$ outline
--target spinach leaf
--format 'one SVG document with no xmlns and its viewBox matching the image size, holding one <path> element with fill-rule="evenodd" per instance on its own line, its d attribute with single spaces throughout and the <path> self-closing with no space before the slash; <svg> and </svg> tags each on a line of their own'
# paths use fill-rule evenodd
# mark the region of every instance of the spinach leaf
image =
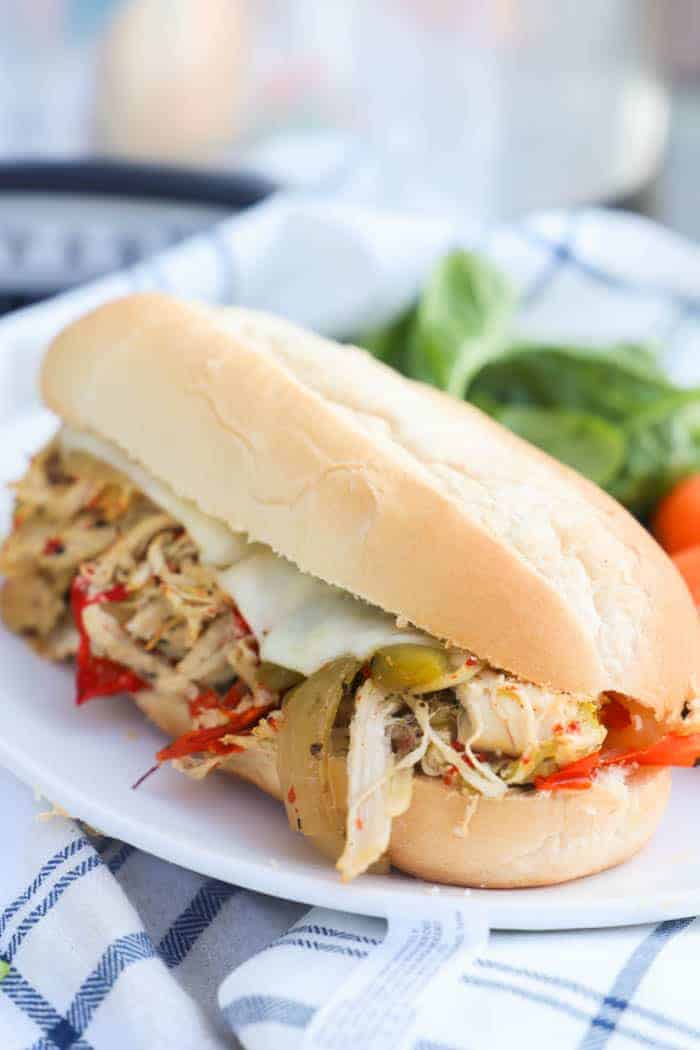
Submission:
<svg viewBox="0 0 700 1050">
<path fill-rule="evenodd" d="M 567 409 L 573 411 L 594 413 L 614 422 L 625 421 L 632 415 L 645 410 L 667 397 L 674 389 L 662 375 L 648 349 L 625 344 L 600 349 L 575 346 L 542 346 L 534 344 L 523 344 L 511 348 L 507 355 L 486 365 L 475 378 L 468 391 L 468 399 L 478 401 L 486 397 L 505 403 Z"/>
<path fill-rule="evenodd" d="M 651 344 L 624 342 L 605 346 L 603 349 L 594 347 L 583 348 L 585 352 L 606 357 L 618 366 L 628 369 L 632 374 L 652 380 L 658 380 L 666 384 L 667 377 L 659 359 L 658 348 Z"/>
<path fill-rule="evenodd" d="M 406 367 L 406 361 L 409 345 L 415 325 L 416 306 L 410 308 L 394 320 L 365 334 L 356 340 L 356 344 L 367 350 L 375 357 L 406 375 L 410 375 Z"/>
<path fill-rule="evenodd" d="M 492 413 L 497 420 L 523 438 L 579 472 L 602 487 L 611 482 L 622 468 L 625 460 L 626 448 L 625 435 L 619 426 L 590 414 L 565 410 L 512 405 L 501 407 Z"/>
<path fill-rule="evenodd" d="M 413 378 L 428 382 L 458 397 L 464 397 L 470 380 L 486 362 L 499 356 L 506 349 L 516 305 L 515 293 L 507 279 L 488 262 L 471 253 L 459 251 L 447 255 L 432 272 L 417 306 L 415 321 L 406 350 L 404 372 Z"/>
<path fill-rule="evenodd" d="M 627 442 L 627 454 L 623 468 L 607 490 L 640 517 L 646 517 L 664 494 L 681 478 L 700 469 L 700 390 L 674 390 L 666 397 L 630 419 L 624 429 Z"/>
<path fill-rule="evenodd" d="M 684 475 L 700 469 L 700 391 L 681 391 L 667 380 L 653 350 L 644 345 L 621 343 L 602 347 L 513 341 L 512 332 L 517 302 L 509 281 L 486 260 L 468 252 L 456 251 L 446 256 L 433 270 L 417 302 L 396 319 L 358 340 L 375 356 L 411 378 L 418 379 L 469 400 L 515 432 L 604 487 L 638 515 L 645 516 L 665 491 Z"/>
</svg>

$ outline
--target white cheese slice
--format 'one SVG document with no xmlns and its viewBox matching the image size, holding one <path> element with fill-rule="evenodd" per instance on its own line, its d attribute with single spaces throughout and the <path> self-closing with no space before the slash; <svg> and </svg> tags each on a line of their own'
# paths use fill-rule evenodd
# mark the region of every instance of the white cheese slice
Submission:
<svg viewBox="0 0 700 1050">
<path fill-rule="evenodd" d="M 217 577 L 221 588 L 230 594 L 258 640 L 262 641 L 274 627 L 284 622 L 301 606 L 313 600 L 327 585 L 302 572 L 289 561 L 274 554 L 268 547 L 259 544 L 254 553 L 227 569 L 218 572 Z"/>
<path fill-rule="evenodd" d="M 339 656 L 349 655 L 365 661 L 380 647 L 401 643 L 412 644 L 436 644 L 432 639 L 416 630 L 399 630 L 393 617 L 343 591 L 329 587 L 326 593 L 307 602 L 271 631 L 262 642 L 260 648 L 261 658 L 307 675 L 311 674 Z"/>
<path fill-rule="evenodd" d="M 337 657 L 350 654 L 363 661 L 382 646 L 399 643 L 418 644 L 436 644 L 418 630 L 399 630 L 393 617 L 339 589 L 302 572 L 288 561 L 261 546 L 257 552 L 218 574 L 219 583 L 233 598 L 258 640 L 262 659 L 308 675 Z"/>
<path fill-rule="evenodd" d="M 261 658 L 308 676 L 338 656 L 350 655 L 363 661 L 381 647 L 391 644 L 437 644 L 420 631 L 399 629 L 394 617 L 338 588 L 305 573 L 263 544 L 249 543 L 243 534 L 234 533 L 224 524 L 199 510 L 193 503 L 178 496 L 169 485 L 157 479 L 115 446 L 83 431 L 63 427 L 60 437 L 63 448 L 84 451 L 107 463 L 123 473 L 156 504 L 174 517 L 188 532 L 199 550 L 202 561 L 217 567 L 220 586 L 231 596 L 259 642 Z"/>
<path fill-rule="evenodd" d="M 107 463 L 124 474 L 156 504 L 176 519 L 188 532 L 198 548 L 203 562 L 219 567 L 231 565 L 242 557 L 250 547 L 244 535 L 235 533 L 223 523 L 202 512 L 190 501 L 179 497 L 168 484 L 158 480 L 114 445 L 86 432 L 64 427 L 60 433 L 61 444 L 67 451 L 74 450 L 85 452 Z"/>
</svg>

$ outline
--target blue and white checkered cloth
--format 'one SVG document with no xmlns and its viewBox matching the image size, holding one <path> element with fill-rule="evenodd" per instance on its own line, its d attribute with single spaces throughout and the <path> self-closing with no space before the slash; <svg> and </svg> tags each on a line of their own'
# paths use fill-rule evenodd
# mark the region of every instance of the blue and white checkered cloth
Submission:
<svg viewBox="0 0 700 1050">
<path fill-rule="evenodd" d="M 76 823 L 62 817 L 39 820 L 37 814 L 50 808 L 7 773 L 0 771 L 5 849 L 0 872 L 0 958 L 0 1045 L 3 1050 L 216 1050 L 236 1046 L 236 1035 L 248 1050 L 296 1050 L 312 1017 L 384 937 L 383 921 L 314 909 L 264 896 L 188 872 L 113 840 L 89 837 Z M 485 1046 L 595 1050 L 624 1050 L 636 1046 L 680 1050 L 700 1047 L 700 999 L 696 966 L 700 955 L 700 921 L 688 919 L 626 929 L 546 933 L 494 933 L 483 956 L 442 986 L 414 1041 L 414 1050 L 480 1050 Z M 230 973 L 223 1012 L 217 1004 L 217 990 Z"/>
<path fill-rule="evenodd" d="M 301 1047 L 311 1020 L 385 936 L 384 922 L 326 912 L 267 897 L 188 872 L 118 842 L 93 835 L 65 817 L 36 818 L 47 807 L 8 773 L 0 771 L 3 848 L 0 866 L 0 1050 L 210 1050 L 243 1044 L 249 1050 Z M 279 199 L 144 265 L 0 323 L 0 338 L 24 345 L 28 369 L 8 369 L 0 353 L 0 413 L 7 415 L 33 397 L 35 368 L 45 341 L 68 320 L 96 302 L 135 288 L 158 287 L 192 296 L 273 309 L 325 331 L 344 333 L 377 321 L 410 301 L 429 265 L 460 238 L 443 225 Z M 637 1045 L 678 1050 L 700 1046 L 700 924 L 689 917 L 652 926 L 569 933 L 495 933 L 477 959 L 442 982 L 415 1029 L 414 1050 L 497 1047 L 620 1050 Z M 672 370 L 681 378 L 694 375 L 700 344 L 700 251 L 636 218 L 594 211 L 549 215 L 479 236 L 478 246 L 508 268 L 523 292 L 522 334 L 588 339 L 659 339 L 667 349 Z"/>
</svg>

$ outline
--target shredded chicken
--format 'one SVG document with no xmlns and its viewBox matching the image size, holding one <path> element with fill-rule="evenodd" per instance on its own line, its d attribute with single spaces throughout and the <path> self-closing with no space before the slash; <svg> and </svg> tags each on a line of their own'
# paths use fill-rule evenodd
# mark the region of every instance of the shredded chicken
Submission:
<svg viewBox="0 0 700 1050">
<path fill-rule="evenodd" d="M 83 623 L 91 642 L 91 652 L 98 657 L 105 657 L 131 669 L 153 689 L 159 693 L 172 693 L 184 696 L 188 699 L 194 699 L 199 691 L 193 680 L 172 667 L 163 657 L 147 651 L 134 641 L 121 626 L 116 618 L 106 611 L 102 605 L 94 604 L 85 609 L 83 616 Z"/>
<path fill-rule="evenodd" d="M 11 629 L 25 635 L 42 654 L 54 659 L 66 659 L 75 655 L 78 640 L 69 610 L 69 592 L 74 576 L 82 563 L 97 557 L 114 543 L 121 531 L 126 530 L 142 513 L 147 501 L 134 491 L 130 483 L 109 468 L 81 456 L 66 456 L 55 441 L 33 458 L 25 476 L 13 486 L 16 499 L 12 531 L 0 549 L 0 571 L 6 578 L 0 597 L 0 615 Z M 119 507 L 119 525 L 115 524 L 115 497 Z"/>
<path fill-rule="evenodd" d="M 178 672 L 191 680 L 214 683 L 230 679 L 231 669 L 228 658 L 231 649 L 237 641 L 237 631 L 235 622 L 229 613 L 223 613 L 205 629 L 193 646 L 177 666 Z"/>
<path fill-rule="evenodd" d="M 91 566 L 91 584 L 97 589 L 106 589 L 112 581 L 121 577 L 121 573 L 128 574 L 140 563 L 142 555 L 149 547 L 150 541 L 165 529 L 177 530 L 176 523 L 168 515 L 157 512 L 148 514 L 136 522 L 120 536 L 116 542 L 107 548 L 106 553 Z"/>
<path fill-rule="evenodd" d="M 437 768 L 433 767 L 433 775 L 443 775 L 448 770 L 454 769 L 461 780 L 470 788 L 488 797 L 500 797 L 506 792 L 506 785 L 492 769 L 489 763 L 478 759 L 471 746 L 473 737 L 468 738 L 458 750 L 454 745 L 449 733 L 436 727 L 433 723 L 434 716 L 429 704 L 417 699 L 407 698 L 409 704 L 425 738 L 429 741 L 429 746 L 437 762 Z"/>
<path fill-rule="evenodd" d="M 479 729 L 472 741 L 475 748 L 500 753 L 507 756 L 520 756 L 534 751 L 545 742 L 556 738 L 562 751 L 567 750 L 566 761 L 572 761 L 583 753 L 596 750 L 602 741 L 604 731 L 594 716 L 590 702 L 583 698 L 524 683 L 490 669 L 484 669 L 467 683 L 459 685 L 456 690 L 457 698 L 467 713 L 469 721 Z"/>
<path fill-rule="evenodd" d="M 347 764 L 348 796 L 345 849 L 336 866 L 345 879 L 351 879 L 379 860 L 388 848 L 393 818 L 406 811 L 411 803 L 414 770 L 424 757 L 430 741 L 429 735 L 424 732 L 411 749 L 399 756 L 393 751 L 394 728 L 399 722 L 397 716 L 402 707 L 402 702 L 382 691 L 370 679 L 361 686 L 355 697 L 355 709 L 350 726 L 350 740 Z"/>
<path fill-rule="evenodd" d="M 206 689 L 227 687 L 239 676 L 253 689 L 259 662 L 253 638 L 244 636 L 232 613 L 231 599 L 220 589 L 213 570 L 199 563 L 198 551 L 182 527 L 135 489 L 127 478 L 84 453 L 67 452 L 55 441 L 33 459 L 25 477 L 15 486 L 16 502 L 13 530 L 0 551 L 0 571 L 7 577 L 0 593 L 0 614 L 10 629 L 26 635 L 44 654 L 60 660 L 76 655 L 79 638 L 70 610 L 70 589 L 77 573 L 87 582 L 89 597 L 123 585 L 127 597 L 122 601 L 87 605 L 81 618 L 94 657 L 105 657 L 134 671 L 142 680 L 160 692 L 193 698 Z"/>
<path fill-rule="evenodd" d="M 4 621 L 11 630 L 41 637 L 47 637 L 62 616 L 65 608 L 62 598 L 51 585 L 50 581 L 37 573 L 10 577 L 6 582 L 0 593 L 0 612 Z"/>
<path fill-rule="evenodd" d="M 279 694 L 265 686 L 259 650 L 262 639 L 255 637 L 220 583 L 216 568 L 203 563 L 193 539 L 174 518 L 155 505 L 122 474 L 84 452 L 66 451 L 55 441 L 33 459 L 25 477 L 15 485 L 16 502 L 12 532 L 0 550 L 0 571 L 6 578 L 0 594 L 0 615 L 12 631 L 25 635 L 40 652 L 54 659 L 94 660 L 100 673 L 117 673 L 115 688 L 149 689 L 190 711 L 190 731 L 163 752 L 182 771 L 198 779 L 227 762 L 231 754 L 253 745 L 275 753 L 278 735 L 293 724 L 278 704 L 300 675 L 273 679 Z M 441 648 L 435 661 L 437 642 L 422 665 L 440 668 L 414 687 L 387 685 L 367 663 L 342 701 L 330 735 L 333 754 L 347 754 L 347 804 L 344 809 L 345 845 L 337 867 L 349 879 L 378 861 L 388 848 L 392 820 L 410 805 L 414 772 L 440 778 L 465 795 L 465 828 L 478 795 L 493 798 L 599 749 L 606 732 L 598 718 L 598 702 L 537 687 L 495 670 L 465 651 Z M 75 624 L 70 606 L 72 588 L 80 600 Z M 118 679 L 119 669 L 130 671 L 132 679 Z"/>
</svg>

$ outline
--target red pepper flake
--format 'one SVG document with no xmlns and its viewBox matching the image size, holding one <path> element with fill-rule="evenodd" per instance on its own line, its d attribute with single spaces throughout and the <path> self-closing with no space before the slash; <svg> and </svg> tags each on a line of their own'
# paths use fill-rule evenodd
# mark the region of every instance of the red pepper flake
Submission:
<svg viewBox="0 0 700 1050">
<path fill-rule="evenodd" d="M 580 721 L 576 720 L 572 720 L 567 726 L 567 733 L 573 734 L 580 733 L 581 729 Z"/>
<path fill-rule="evenodd" d="M 455 740 L 452 746 L 453 746 L 454 750 L 461 753 L 465 751 L 465 746 L 460 740 Z"/>
<path fill-rule="evenodd" d="M 296 801 L 296 794 L 295 790 L 293 786 L 291 786 L 287 794 L 287 799 L 290 804 L 294 805 Z"/>
<path fill-rule="evenodd" d="M 371 676 L 371 668 L 369 664 L 364 664 L 360 670 L 360 674 L 364 680 L 368 680 Z"/>
<path fill-rule="evenodd" d="M 66 547 L 58 537 L 50 537 L 46 542 L 41 553 L 45 556 L 59 555 L 64 553 Z"/>
<path fill-rule="evenodd" d="M 364 824 L 362 819 L 358 816 L 355 821 L 355 825 L 358 831 L 359 831 L 363 830 Z"/>
<path fill-rule="evenodd" d="M 560 723 L 558 723 L 553 726 L 553 730 L 552 730 L 555 735 L 561 735 L 564 731 L 564 726 Z"/>
<path fill-rule="evenodd" d="M 469 655 L 466 660 L 465 663 L 466 666 L 475 666 L 479 664 L 479 660 L 473 655 Z"/>
<path fill-rule="evenodd" d="M 450 765 L 444 774 L 442 778 L 443 782 L 446 786 L 452 786 L 454 779 L 457 774 L 457 767 L 453 765 Z"/>
<path fill-rule="evenodd" d="M 464 754 L 462 757 L 462 761 L 468 766 L 472 768 L 474 767 L 474 763 L 470 755 Z"/>
<path fill-rule="evenodd" d="M 268 721 L 268 725 L 276 732 L 278 728 L 278 724 L 276 720 L 273 716 L 270 716 L 267 721 Z"/>
</svg>

